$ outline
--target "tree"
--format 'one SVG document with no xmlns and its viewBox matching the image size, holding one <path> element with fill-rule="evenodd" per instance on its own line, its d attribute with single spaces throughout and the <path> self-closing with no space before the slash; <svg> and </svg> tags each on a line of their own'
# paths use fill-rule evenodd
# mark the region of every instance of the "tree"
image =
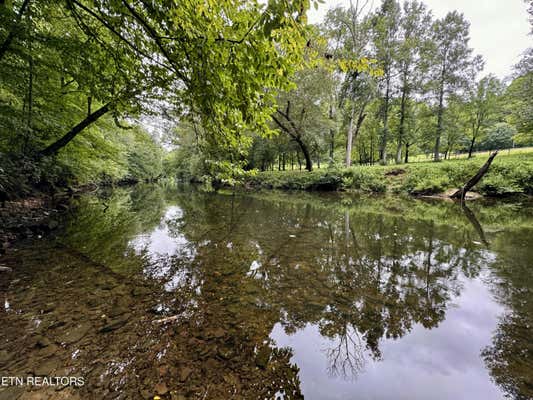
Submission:
<svg viewBox="0 0 533 400">
<path fill-rule="evenodd" d="M 399 4 L 396 0 L 382 0 L 381 6 L 374 17 L 372 23 L 373 27 L 372 36 L 375 55 L 383 71 L 383 76 L 379 84 L 382 94 L 382 133 L 380 138 L 379 151 L 380 163 L 387 164 L 387 146 L 389 138 L 389 117 L 391 101 L 393 94 L 393 80 L 395 72 L 395 60 L 397 56 L 399 40 L 398 33 L 399 33 L 400 17 L 401 10 Z"/>
<path fill-rule="evenodd" d="M 304 157 L 306 170 L 311 171 L 313 167 L 311 155 L 311 146 L 323 140 L 317 138 L 323 136 L 330 124 L 328 112 L 328 95 L 331 82 L 329 71 L 322 67 L 317 66 L 304 69 L 296 73 L 294 90 L 280 94 L 278 100 L 278 106 L 272 118 L 276 126 L 293 141 L 298 145 Z"/>
<path fill-rule="evenodd" d="M 49 63 L 48 67 L 63 78 L 70 88 L 77 86 L 86 96 L 87 109 L 91 111 L 58 139 L 49 143 L 39 154 L 46 156 L 56 154 L 81 132 L 108 113 L 119 116 L 148 110 L 147 104 L 154 98 L 174 105 L 178 110 L 198 114 L 208 140 L 237 153 L 244 151 L 251 141 L 240 134 L 248 129 L 267 133 L 269 116 L 274 111 L 277 90 L 290 87 L 290 78 L 300 61 L 307 37 L 305 12 L 309 2 L 300 0 L 288 3 L 274 0 L 263 6 L 257 2 L 236 3 L 229 0 L 206 3 L 194 2 L 185 4 L 121 1 L 97 3 L 80 0 L 64 0 L 56 4 L 36 3 L 35 7 L 27 6 L 23 16 L 25 2 L 16 5 L 20 15 L 7 29 L 0 28 L 0 44 L 8 42 L 1 62 L 18 60 L 18 48 L 23 47 L 27 59 L 29 52 L 43 52 L 44 48 L 52 50 L 64 60 L 60 65 Z M 33 14 L 22 29 L 19 23 L 30 10 Z M 26 31 L 39 40 L 29 40 Z"/>
<path fill-rule="evenodd" d="M 469 24 L 462 14 L 454 11 L 449 13 L 442 19 L 436 20 L 432 26 L 432 36 L 424 55 L 429 78 L 427 86 L 430 92 L 434 95 L 437 105 L 437 121 L 434 150 L 434 161 L 439 161 L 441 140 L 444 128 L 444 117 L 446 102 L 450 95 L 465 87 L 469 76 L 473 76 L 473 71 L 482 67 L 483 63 L 481 57 L 472 58 L 472 49 L 468 46 L 469 38 Z"/>
<path fill-rule="evenodd" d="M 468 150 L 468 158 L 471 158 L 474 147 L 479 137 L 494 119 L 499 109 L 499 99 L 503 91 L 503 84 L 495 77 L 490 75 L 483 78 L 472 87 L 467 93 L 468 98 L 465 109 L 467 113 L 467 118 L 469 126 L 470 138 L 470 142 Z"/>
<path fill-rule="evenodd" d="M 516 129 L 512 126 L 508 124 L 504 123 L 498 123 L 491 129 L 487 133 L 485 140 L 481 144 L 481 148 L 485 150 L 492 150 L 507 149 L 513 147 L 513 138 L 517 133 Z"/>
<path fill-rule="evenodd" d="M 367 4 L 357 0 L 354 5 L 353 1 L 348 8 L 337 7 L 328 11 L 324 25 L 329 39 L 332 56 L 342 61 L 347 60 L 352 61 L 370 57 L 368 46 L 371 36 L 370 25 L 370 18 L 365 13 Z M 345 67 L 340 70 L 345 73 L 340 78 L 343 82 L 340 88 L 339 99 L 339 105 L 344 115 L 344 119 L 348 120 L 345 151 L 345 166 L 350 168 L 352 161 L 352 150 L 354 141 L 360 130 L 366 115 L 365 111 L 371 99 L 374 95 L 374 90 L 373 74 L 364 72 L 356 68 L 351 68 Z"/>
<path fill-rule="evenodd" d="M 399 111 L 400 117 L 397 140 L 396 163 L 401 163 L 402 159 L 402 146 L 405 145 L 407 153 L 408 143 L 406 137 L 406 131 L 411 97 L 415 92 L 421 88 L 423 73 L 421 66 L 421 49 L 425 46 L 425 42 L 428 40 L 429 28 L 431 24 L 431 16 L 423 2 L 414 1 L 405 1 L 403 8 L 403 13 L 400 21 L 399 42 L 399 46 L 396 59 L 397 67 L 399 74 L 400 109 Z M 408 154 L 404 159 L 408 159 Z"/>
</svg>

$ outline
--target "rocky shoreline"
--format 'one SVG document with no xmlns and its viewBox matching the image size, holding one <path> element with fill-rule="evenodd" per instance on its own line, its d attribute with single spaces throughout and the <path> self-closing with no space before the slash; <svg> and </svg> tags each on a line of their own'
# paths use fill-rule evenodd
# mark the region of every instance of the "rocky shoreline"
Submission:
<svg viewBox="0 0 533 400">
<path fill-rule="evenodd" d="M 65 196 L 57 197 L 45 195 L 39 195 L 18 200 L 5 202 L 4 206 L 0 208 L 0 255 L 5 254 L 12 245 L 16 241 L 28 238 L 39 237 L 58 228 L 60 220 L 61 214 L 67 210 L 69 197 Z"/>
</svg>

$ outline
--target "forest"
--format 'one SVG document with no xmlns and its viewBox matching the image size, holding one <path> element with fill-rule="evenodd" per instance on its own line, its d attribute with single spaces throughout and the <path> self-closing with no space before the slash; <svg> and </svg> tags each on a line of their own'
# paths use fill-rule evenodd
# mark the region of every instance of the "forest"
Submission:
<svg viewBox="0 0 533 400">
<path fill-rule="evenodd" d="M 168 177 L 207 183 L 235 184 L 266 170 L 309 170 L 324 168 L 339 170 L 356 165 L 397 164 L 462 157 L 471 158 L 475 152 L 533 146 L 531 48 L 514 68 L 513 75 L 503 80 L 483 72 L 484 61 L 469 45 L 469 22 L 457 11 L 438 20 L 423 2 L 384 0 L 373 10 L 366 1 L 352 1 L 350 6 L 329 9 L 322 24 L 308 25 L 306 15 L 309 1 L 259 3 L 223 1 L 194 2 L 179 7 L 151 1 L 118 2 L 4 0 L 0 2 L 0 161 L 0 187 L 5 197 L 22 195 L 36 188 L 51 191 L 64 186 L 153 180 Z"/>
</svg>

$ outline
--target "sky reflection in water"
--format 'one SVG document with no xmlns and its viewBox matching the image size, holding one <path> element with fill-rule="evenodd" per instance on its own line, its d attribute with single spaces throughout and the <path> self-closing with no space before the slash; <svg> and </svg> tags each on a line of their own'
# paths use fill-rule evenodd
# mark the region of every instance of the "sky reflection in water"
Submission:
<svg viewBox="0 0 533 400">
<path fill-rule="evenodd" d="M 226 398 L 232 392 L 246 398 L 267 398 L 346 399 L 501 399 L 505 392 L 518 399 L 530 396 L 532 348 L 524 339 L 531 336 L 531 276 L 533 209 L 530 203 L 486 205 L 476 203 L 467 211 L 454 204 L 383 198 L 363 198 L 300 194 L 225 195 L 203 194 L 196 191 L 143 187 L 111 193 L 105 211 L 94 197 L 82 198 L 65 230 L 51 246 L 31 247 L 20 253 L 27 266 L 18 283 L 10 285 L 5 296 L 11 307 L 0 318 L 6 318 L 7 370 L 14 372 L 50 362 L 50 353 L 28 345 L 27 363 L 15 362 L 12 352 L 37 334 L 51 338 L 57 345 L 53 367 L 64 365 L 87 376 L 86 394 L 107 398 L 106 386 L 122 392 L 124 398 L 153 395 L 157 384 L 190 398 Z M 50 303 L 48 279 L 55 279 L 58 299 L 74 296 L 77 310 Z M 43 320 L 40 331 L 20 339 L 26 320 Z M 49 278 L 38 274 L 44 261 L 53 259 L 56 266 Z M 151 321 L 171 317 L 171 323 L 154 325 Z M 95 368 L 94 359 L 113 362 Z M 33 287 L 31 298 L 25 293 L 25 284 Z M 62 358 L 62 350 L 77 357 Z M 43 307 L 53 311 L 42 314 Z"/>
</svg>

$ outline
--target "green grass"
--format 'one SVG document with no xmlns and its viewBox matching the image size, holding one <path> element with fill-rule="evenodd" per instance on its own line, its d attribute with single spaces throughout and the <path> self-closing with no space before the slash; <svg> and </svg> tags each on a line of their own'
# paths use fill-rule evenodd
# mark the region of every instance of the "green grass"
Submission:
<svg viewBox="0 0 533 400">
<path fill-rule="evenodd" d="M 525 154 L 530 153 L 533 157 L 533 147 L 524 147 L 522 148 L 516 148 L 501 150 L 499 155 L 510 155 Z M 426 162 L 431 161 L 432 153 L 428 156 L 422 154 L 410 157 L 410 162 Z M 472 157 L 476 158 L 480 157 L 482 158 L 486 158 L 490 155 L 491 151 L 481 151 L 479 152 L 474 152 Z M 461 153 L 459 154 L 453 154 L 450 158 L 450 160 L 463 159 L 468 159 L 468 153 Z"/>
<path fill-rule="evenodd" d="M 374 193 L 402 193 L 414 195 L 429 195 L 439 193 L 462 186 L 470 177 L 474 175 L 488 158 L 484 156 L 478 156 L 472 159 L 455 159 L 438 162 L 421 162 L 408 164 L 381 166 L 357 166 L 341 169 L 322 169 L 311 172 L 301 171 L 270 171 L 260 173 L 248 179 L 247 185 L 253 187 L 288 190 L 337 190 L 356 191 Z M 489 171 L 473 190 L 485 195 L 492 196 L 501 196 L 519 193 L 533 195 L 533 151 L 518 151 L 509 153 L 505 151 L 499 154 L 494 161 Z"/>
</svg>

